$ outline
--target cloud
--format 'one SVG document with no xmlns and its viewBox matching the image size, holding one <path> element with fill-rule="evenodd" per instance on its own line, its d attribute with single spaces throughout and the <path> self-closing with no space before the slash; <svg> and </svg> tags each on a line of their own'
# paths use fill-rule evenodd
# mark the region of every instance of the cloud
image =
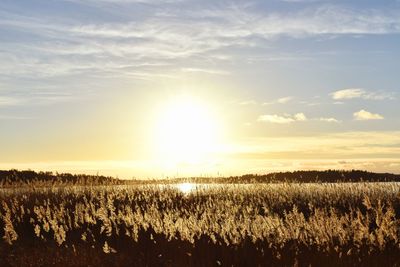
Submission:
<svg viewBox="0 0 400 267">
<path fill-rule="evenodd" d="M 117 3 L 122 4 L 161 4 L 178 3 L 186 1 L 184 0 L 63 0 L 68 2 L 83 3 L 92 3 L 94 4 L 103 2 L 104 3 L 108 3 L 113 4 Z"/>
<path fill-rule="evenodd" d="M 342 105 L 346 103 L 342 101 L 341 101 L 336 101 L 332 103 L 335 105 Z"/>
<path fill-rule="evenodd" d="M 277 103 L 283 104 L 287 103 L 293 99 L 292 97 L 285 97 L 277 99 Z"/>
<path fill-rule="evenodd" d="M 9 93 L 9 95 L 4 96 L 0 96 L 0 107 L 5 107 L 27 105 L 34 106 L 43 105 L 49 105 L 63 103 L 72 101 L 78 99 L 78 97 L 66 92 L 53 91 L 36 89 L 31 88 L 31 92 L 26 91 L 13 94 Z M 21 118 L 26 119 L 26 117 L 3 116 L 2 119 L 19 119 Z M 81 91 L 80 98 L 82 98 L 84 94 Z"/>
<path fill-rule="evenodd" d="M 222 75 L 230 75 L 230 72 L 222 70 L 213 69 L 199 68 L 182 68 L 181 70 L 182 72 L 195 73 L 199 73 L 197 72 L 209 74 Z"/>
<path fill-rule="evenodd" d="M 286 97 L 279 98 L 269 102 L 265 102 L 261 105 L 265 105 L 280 104 L 285 104 L 289 102 L 294 98 L 290 96 L 288 96 Z"/>
<path fill-rule="evenodd" d="M 250 105 L 255 105 L 258 103 L 254 100 L 250 100 L 246 101 L 243 101 L 238 104 L 241 105 L 245 105 L 243 106 Z"/>
<path fill-rule="evenodd" d="M 339 123 L 342 121 L 340 121 L 335 118 L 330 117 L 328 118 L 320 117 L 322 118 L 317 119 L 320 121 L 334 123 Z"/>
<path fill-rule="evenodd" d="M 262 115 L 258 117 L 258 121 L 273 123 L 280 124 L 287 124 L 295 122 L 306 121 L 318 121 L 332 123 L 341 123 L 341 121 L 336 119 L 336 118 L 331 117 L 311 118 L 307 118 L 307 116 L 303 113 L 297 113 L 293 115 L 288 114 L 280 115 L 274 114 L 270 114 Z"/>
<path fill-rule="evenodd" d="M 305 113 L 298 113 L 294 115 L 294 119 L 297 121 L 306 121 L 307 119 L 305 115 L 303 114 Z"/>
<path fill-rule="evenodd" d="M 255 154 L 260 153 L 257 157 L 271 158 L 272 159 L 280 157 L 285 158 L 300 158 L 298 159 L 316 158 L 320 159 L 327 158 L 344 160 L 354 158 L 372 158 L 376 157 L 400 159 L 400 131 L 384 131 L 380 132 L 368 131 L 356 131 L 354 132 L 330 133 L 318 135 L 318 139 L 315 135 L 295 136 L 270 136 L 262 138 L 250 139 L 248 143 L 241 143 L 235 150 L 242 153 L 251 153 Z"/>
<path fill-rule="evenodd" d="M 280 0 L 284 2 L 295 3 L 309 3 L 322 1 L 320 0 Z"/>
<path fill-rule="evenodd" d="M 337 100 L 344 99 L 360 98 L 364 93 L 365 95 L 365 90 L 357 88 L 353 88 L 349 89 L 345 89 L 336 91 L 331 94 L 333 99 Z"/>
<path fill-rule="evenodd" d="M 295 121 L 292 117 L 282 116 L 280 116 L 275 114 L 273 115 L 263 115 L 259 116 L 258 121 L 274 123 L 279 124 L 286 124 L 291 123 Z"/>
<path fill-rule="evenodd" d="M 307 117 L 303 114 L 305 113 L 297 113 L 292 116 L 293 115 L 284 114 L 286 115 L 275 115 L 277 114 L 269 115 L 262 115 L 258 117 L 258 121 L 274 123 L 279 124 L 287 124 L 298 121 L 306 121 L 307 119 Z"/>
<path fill-rule="evenodd" d="M 4 115 L 0 115 L 0 120 L 28 120 L 33 118 L 31 117 L 15 116 Z"/>
<path fill-rule="evenodd" d="M 353 116 L 355 120 L 381 120 L 385 118 L 381 115 L 376 113 L 372 113 L 367 111 L 363 109 L 357 112 L 353 113 Z"/>
<path fill-rule="evenodd" d="M 298 38 L 312 35 L 365 34 L 379 34 L 398 33 L 400 29 L 400 21 L 398 11 L 384 12 L 372 9 L 358 10 L 329 5 L 305 9 L 294 12 L 267 12 L 262 9 L 255 10 L 240 6 L 234 5 L 223 8 L 217 5 L 210 9 L 184 9 L 177 13 L 173 13 L 169 11 L 164 11 L 163 25 L 159 25 L 160 21 L 156 18 L 145 22 L 153 24 L 152 31 L 163 34 L 189 34 L 188 28 L 192 28 L 190 37 L 224 37 L 228 39 L 233 38 L 246 38 L 256 36 L 264 38 L 270 38 L 274 36 L 281 35 Z M 137 23 L 131 24 L 125 24 L 112 23 L 114 24 L 89 25 L 73 28 L 76 32 L 81 34 L 100 35 L 104 37 L 139 37 L 146 33 L 141 31 L 142 25 Z M 201 27 L 194 29 L 196 25 Z M 160 33 L 158 29 L 164 29 Z M 341 23 L 336 23 L 340 19 Z M 169 31 L 164 30 L 169 27 Z M 205 25 L 209 28 L 204 29 Z"/>
<path fill-rule="evenodd" d="M 352 99 L 359 98 L 373 100 L 375 100 L 394 99 L 394 98 L 393 94 L 384 92 L 369 92 L 364 89 L 360 88 L 350 88 L 346 89 L 340 90 L 331 93 L 332 98 L 335 100 L 339 100 Z"/>
<path fill-rule="evenodd" d="M 0 62 L 8 62 L 0 68 L 0 73 L 10 76 L 23 77 L 47 77 L 67 75 L 90 74 L 97 76 L 122 74 L 147 79 L 152 75 L 163 73 L 164 77 L 171 77 L 174 70 L 178 72 L 181 68 L 179 60 L 194 59 L 203 64 L 196 64 L 196 68 L 183 70 L 190 71 L 206 72 L 211 63 L 232 57 L 240 57 L 243 53 L 237 53 L 237 49 L 247 49 L 257 47 L 268 47 L 270 41 L 281 37 L 288 38 L 305 38 L 323 35 L 347 35 L 400 33 L 400 18 L 398 10 L 389 11 L 368 9 L 356 10 L 330 5 L 326 5 L 290 11 L 286 10 L 270 10 L 245 3 L 237 3 L 226 6 L 214 3 L 209 5 L 191 6 L 180 0 L 100 0 L 104 4 L 97 7 L 87 19 L 65 16 L 53 17 L 47 14 L 42 16 L 28 15 L 18 15 L 5 11 L 0 11 L 0 28 L 17 34 L 4 37 L 10 40 L 2 44 Z M 124 14 L 127 5 L 141 15 L 121 16 L 118 20 L 105 16 L 95 16 L 100 9 L 109 9 L 113 3 L 126 3 L 122 5 L 113 5 L 113 14 Z M 100 1 L 88 0 L 71 0 L 79 5 L 95 4 Z M 214 74 L 225 74 L 224 70 L 214 69 L 207 72 Z M 22 42 L 14 36 L 25 35 L 28 41 Z M 169 64 L 174 68 L 164 68 L 159 64 Z M 291 99 L 281 99 L 279 103 L 287 103 Z M 370 99 L 381 98 L 377 95 L 369 95 Z M 271 54 L 270 59 L 283 57 Z M 282 58 L 285 60 L 293 58 L 290 56 Z M 258 56 L 245 54 L 251 57 Z"/>
<path fill-rule="evenodd" d="M 0 107 L 3 106 L 13 106 L 22 104 L 24 101 L 20 99 L 14 97 L 4 96 L 0 96 Z"/>
</svg>

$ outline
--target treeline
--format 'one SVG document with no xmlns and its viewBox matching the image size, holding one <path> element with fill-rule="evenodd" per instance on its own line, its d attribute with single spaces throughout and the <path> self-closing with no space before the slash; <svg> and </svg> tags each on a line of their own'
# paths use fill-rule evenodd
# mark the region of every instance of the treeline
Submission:
<svg viewBox="0 0 400 267">
<path fill-rule="evenodd" d="M 28 170 L 24 171 L 12 170 L 0 170 L 0 187 L 21 186 L 56 186 L 79 185 L 83 186 L 110 185 L 145 184 L 153 184 L 160 183 L 167 184 L 187 182 L 194 183 L 209 183 L 232 184 L 265 183 L 279 183 L 283 182 L 292 183 L 324 183 L 347 182 L 400 182 L 400 175 L 388 173 L 376 173 L 358 170 L 345 171 L 343 170 L 307 171 L 280 172 L 265 174 L 248 174 L 240 176 L 220 177 L 201 177 L 179 178 L 140 180 L 124 180 L 107 176 L 95 175 L 87 175 L 81 174 L 77 175 L 66 173 L 38 172 Z"/>
<path fill-rule="evenodd" d="M 29 185 L 37 187 L 46 186 L 60 186 L 83 185 L 87 186 L 92 185 L 111 185 L 122 184 L 123 182 L 116 178 L 98 175 L 87 175 L 81 174 L 77 175 L 66 173 L 40 172 L 36 172 L 31 170 L 17 171 L 19 170 L 0 170 L 0 187 L 19 186 L 25 186 Z"/>
<path fill-rule="evenodd" d="M 248 174 L 240 176 L 236 176 L 212 178 L 203 177 L 189 178 L 180 178 L 168 179 L 162 180 L 168 183 L 176 183 L 184 181 L 194 183 L 231 183 L 235 184 L 252 183 L 279 183 L 283 182 L 292 183 L 324 183 L 347 182 L 400 182 L 400 175 L 388 173 L 376 173 L 358 170 L 327 170 L 325 171 L 305 171 L 283 172 L 278 172 L 266 174 Z"/>
<path fill-rule="evenodd" d="M 273 173 L 262 175 L 255 175 L 251 174 L 240 176 L 231 177 L 227 178 L 228 182 L 233 183 L 259 183 L 282 182 L 301 182 L 308 183 L 319 182 L 324 183 L 347 182 L 396 182 L 400 181 L 400 175 L 388 173 L 376 173 L 358 170 L 342 171 L 344 170 L 328 170 L 326 171 L 305 171 L 283 172 Z"/>
</svg>

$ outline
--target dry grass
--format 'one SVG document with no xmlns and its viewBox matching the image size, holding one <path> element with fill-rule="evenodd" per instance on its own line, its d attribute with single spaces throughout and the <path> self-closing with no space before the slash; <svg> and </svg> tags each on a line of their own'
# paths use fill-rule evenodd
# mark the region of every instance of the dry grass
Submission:
<svg viewBox="0 0 400 267">
<path fill-rule="evenodd" d="M 262 184 L 241 186 L 227 185 L 202 189 L 186 195 L 172 186 L 129 186 L 65 187 L 4 189 L 0 191 L 1 213 L 0 231 L 3 241 L 0 246 L 4 264 L 20 266 L 21 262 L 9 256 L 28 251 L 36 257 L 25 260 L 32 265 L 75 265 L 80 260 L 81 265 L 106 264 L 112 259 L 112 265 L 119 266 L 137 265 L 170 266 L 184 265 L 199 266 L 222 265 L 234 266 L 253 265 L 291 265 L 296 264 L 331 265 L 375 265 L 384 261 L 391 265 L 400 260 L 400 194 L 400 183 L 290 184 Z M 61 262 L 46 262 L 46 255 L 57 253 Z M 39 245 L 42 249 L 32 248 Z"/>
</svg>

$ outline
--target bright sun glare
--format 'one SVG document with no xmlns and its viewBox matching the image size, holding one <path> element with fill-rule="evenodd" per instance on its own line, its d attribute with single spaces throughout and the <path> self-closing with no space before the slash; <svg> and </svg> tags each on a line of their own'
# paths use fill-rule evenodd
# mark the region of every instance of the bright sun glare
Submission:
<svg viewBox="0 0 400 267">
<path fill-rule="evenodd" d="M 157 124 L 156 135 L 157 155 L 165 162 L 172 164 L 198 164 L 205 160 L 216 148 L 219 132 L 219 126 L 213 113 L 209 106 L 198 99 L 192 97 L 183 96 L 176 97 L 167 102 L 160 111 Z"/>
<path fill-rule="evenodd" d="M 195 184 L 189 183 L 180 183 L 182 184 L 178 184 L 177 187 L 183 194 L 188 194 L 196 189 Z"/>
</svg>

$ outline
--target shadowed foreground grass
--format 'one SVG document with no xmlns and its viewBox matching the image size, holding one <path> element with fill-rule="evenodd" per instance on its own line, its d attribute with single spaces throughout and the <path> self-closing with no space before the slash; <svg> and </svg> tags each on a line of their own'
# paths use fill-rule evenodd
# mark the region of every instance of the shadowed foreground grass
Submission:
<svg viewBox="0 0 400 267">
<path fill-rule="evenodd" d="M 0 245 L 0 266 L 233 266 L 369 266 L 396 265 L 400 260 L 400 183 L 288 184 L 260 184 L 241 186 L 226 185 L 197 190 L 185 195 L 173 186 L 108 186 L 86 187 L 69 186 L 48 188 L 25 188 L 3 189 L 0 194 L 1 209 L 0 235 L 4 238 Z"/>
</svg>

